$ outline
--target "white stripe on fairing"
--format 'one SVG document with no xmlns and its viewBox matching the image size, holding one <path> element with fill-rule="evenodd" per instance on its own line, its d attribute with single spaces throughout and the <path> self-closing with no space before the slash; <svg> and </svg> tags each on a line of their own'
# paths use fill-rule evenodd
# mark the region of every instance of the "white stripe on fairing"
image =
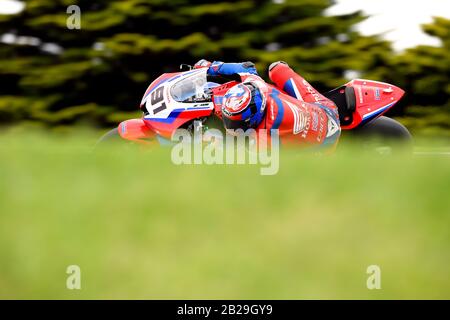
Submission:
<svg viewBox="0 0 450 320">
<path fill-rule="evenodd" d="M 372 116 L 372 115 L 380 113 L 387 109 L 396 103 L 398 102 L 396 101 L 394 102 L 393 102 L 384 107 L 381 108 L 373 111 L 363 116 L 363 120 L 367 119 L 367 118 Z"/>
<path fill-rule="evenodd" d="M 380 84 L 384 85 L 393 86 L 387 83 L 373 80 L 359 79 L 354 79 L 353 81 L 369 82 L 372 83 Z"/>
<path fill-rule="evenodd" d="M 299 91 L 295 83 L 291 77 L 290 81 L 297 99 L 301 101 L 305 101 L 304 100 L 299 92 Z"/>
</svg>

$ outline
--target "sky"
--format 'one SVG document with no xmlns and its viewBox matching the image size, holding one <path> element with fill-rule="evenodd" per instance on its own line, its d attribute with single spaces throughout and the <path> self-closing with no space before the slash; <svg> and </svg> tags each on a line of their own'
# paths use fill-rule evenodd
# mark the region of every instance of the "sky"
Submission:
<svg viewBox="0 0 450 320">
<path fill-rule="evenodd" d="M 370 35 L 383 33 L 385 38 L 392 41 L 395 49 L 400 50 L 420 44 L 439 45 L 438 40 L 423 33 L 420 28 L 420 24 L 431 22 L 433 16 L 441 16 L 450 18 L 450 0 L 337 0 L 337 4 L 327 11 L 328 14 L 342 14 L 352 12 L 358 10 L 362 10 L 371 17 L 357 26 L 357 28 L 363 35 Z M 0 0 L 0 13 L 14 13 L 23 9 L 23 3 L 13 0 Z M 274 2 L 282 2 L 285 0 L 274 0 Z"/>
<path fill-rule="evenodd" d="M 364 35 L 370 35 L 384 33 L 385 38 L 392 41 L 395 49 L 400 50 L 420 44 L 435 45 L 440 45 L 439 40 L 429 36 L 422 32 L 420 24 L 432 22 L 432 16 L 440 16 L 450 18 L 450 0 L 337 0 L 338 4 L 328 9 L 328 14 L 340 14 L 352 12 L 356 10 L 362 10 L 371 17 L 358 25 L 357 29 Z"/>
</svg>

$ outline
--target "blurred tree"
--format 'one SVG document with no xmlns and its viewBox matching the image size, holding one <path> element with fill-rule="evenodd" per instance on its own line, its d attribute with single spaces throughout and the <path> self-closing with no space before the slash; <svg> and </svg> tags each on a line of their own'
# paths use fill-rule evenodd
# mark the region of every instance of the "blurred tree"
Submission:
<svg viewBox="0 0 450 320">
<path fill-rule="evenodd" d="M 243 0 L 212 2 L 207 0 L 132 0 L 122 1 L 100 0 L 27 0 L 25 9 L 17 15 L 0 15 L 0 31 L 4 41 L 0 45 L 0 80 L 2 84 L 0 102 L 0 122 L 31 120 L 51 124 L 72 123 L 80 119 L 88 119 L 98 124 L 109 124 L 130 116 L 124 113 L 136 110 L 142 95 L 150 81 L 162 73 L 177 70 L 179 63 L 193 63 L 201 58 L 213 60 L 236 61 L 253 60 L 261 73 L 265 78 L 267 66 L 273 61 L 284 60 L 321 90 L 330 89 L 347 81 L 346 72 L 350 70 L 382 80 L 389 72 L 385 61 L 392 53 L 389 43 L 376 37 L 363 37 L 355 31 L 352 26 L 366 18 L 359 12 L 338 16 L 328 16 L 323 13 L 334 2 L 330 0 L 263 0 Z M 67 6 L 74 4 L 81 8 L 81 29 L 67 29 Z"/>
<path fill-rule="evenodd" d="M 404 88 L 407 93 L 400 106 L 396 111 L 405 116 L 402 120 L 414 133 L 419 133 L 424 136 L 443 137 L 450 138 L 450 23 L 450 19 L 436 17 L 432 23 L 423 25 L 423 30 L 429 35 L 439 38 L 443 44 L 439 47 L 421 45 L 407 50 L 399 55 L 393 56 L 389 63 L 391 72 L 385 78 Z M 405 113 L 403 107 L 409 106 Z"/>
<path fill-rule="evenodd" d="M 439 38 L 443 46 L 437 47 L 421 45 L 407 50 L 402 54 L 395 56 L 392 62 L 392 77 L 398 84 L 403 86 L 409 94 L 406 101 L 412 104 L 442 106 L 450 103 L 450 33 L 450 20 L 443 18 L 435 18 L 432 23 L 423 25 L 423 30 L 428 34 Z"/>
</svg>

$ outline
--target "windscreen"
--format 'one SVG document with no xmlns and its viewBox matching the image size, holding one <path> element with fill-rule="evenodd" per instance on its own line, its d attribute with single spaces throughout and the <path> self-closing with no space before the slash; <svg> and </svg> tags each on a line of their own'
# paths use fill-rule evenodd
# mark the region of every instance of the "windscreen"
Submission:
<svg viewBox="0 0 450 320">
<path fill-rule="evenodd" d="M 171 89 L 171 94 L 175 101 L 188 103 L 191 102 L 202 102 L 210 100 L 210 96 L 207 83 L 206 74 L 202 72 L 199 72 L 176 83 Z"/>
</svg>

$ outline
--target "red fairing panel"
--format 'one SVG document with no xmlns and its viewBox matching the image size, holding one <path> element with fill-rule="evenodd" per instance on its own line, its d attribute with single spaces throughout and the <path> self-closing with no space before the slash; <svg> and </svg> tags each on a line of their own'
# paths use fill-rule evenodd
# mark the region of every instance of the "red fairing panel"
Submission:
<svg viewBox="0 0 450 320">
<path fill-rule="evenodd" d="M 395 105 L 403 96 L 405 92 L 401 89 L 393 85 L 381 82 L 359 79 L 348 82 L 347 86 L 354 88 L 356 99 L 356 109 L 353 115 L 353 122 L 349 125 L 341 127 L 344 129 L 351 129 L 368 122 L 382 115 Z"/>
<path fill-rule="evenodd" d="M 130 119 L 132 120 L 127 120 L 120 123 L 118 127 L 118 131 L 120 136 L 124 139 L 146 144 L 150 143 L 149 140 L 155 137 L 155 133 L 148 127 L 142 119 Z"/>
</svg>

